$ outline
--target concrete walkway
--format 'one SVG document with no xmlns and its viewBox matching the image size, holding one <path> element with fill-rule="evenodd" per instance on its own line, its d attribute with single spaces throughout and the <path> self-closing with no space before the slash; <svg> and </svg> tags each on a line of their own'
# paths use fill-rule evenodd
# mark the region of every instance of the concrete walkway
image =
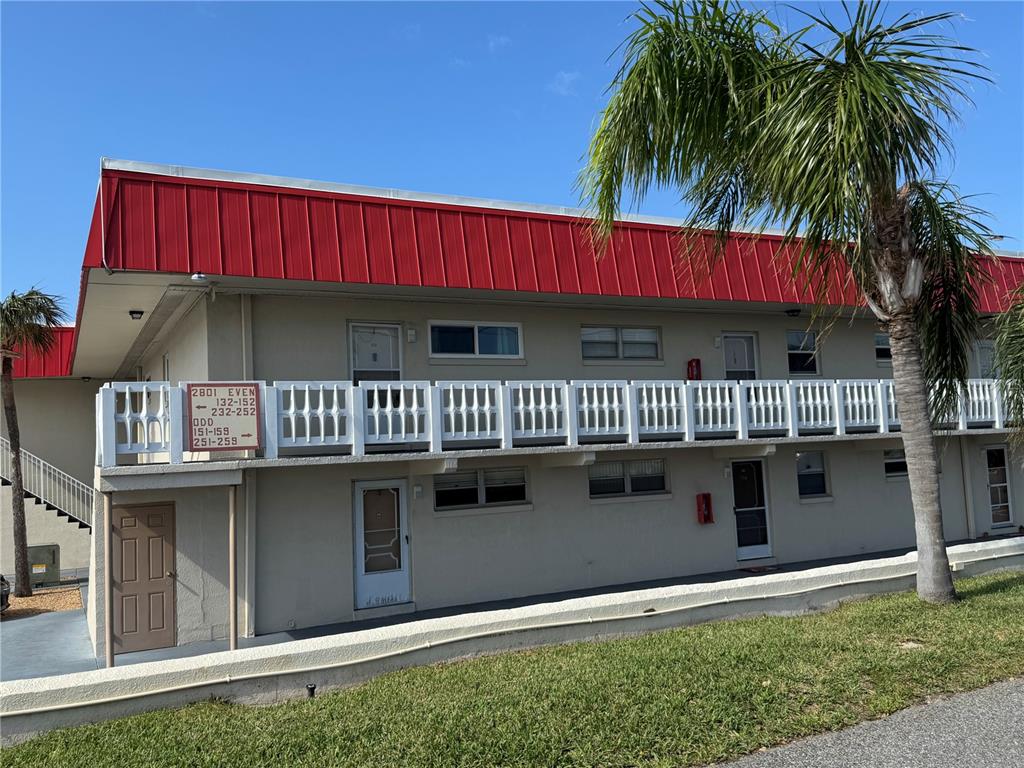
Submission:
<svg viewBox="0 0 1024 768">
<path fill-rule="evenodd" d="M 750 756 L 727 765 L 731 768 L 906 768 L 1024 768 L 1024 679 L 1017 679 L 900 711 L 885 719 L 869 722 L 840 731 L 809 738 Z"/>
<path fill-rule="evenodd" d="M 5 619 L 0 625 L 0 680 L 6 681 L 93 670 L 98 668 L 89 637 L 85 613 L 81 609 L 75 610 L 44 613 L 27 617 Z"/>
</svg>

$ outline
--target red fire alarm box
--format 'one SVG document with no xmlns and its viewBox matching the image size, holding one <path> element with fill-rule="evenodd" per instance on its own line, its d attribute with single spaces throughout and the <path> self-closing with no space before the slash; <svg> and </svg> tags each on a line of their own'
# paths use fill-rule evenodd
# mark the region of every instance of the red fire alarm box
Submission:
<svg viewBox="0 0 1024 768">
<path fill-rule="evenodd" d="M 711 493 L 697 493 L 696 498 L 697 520 L 699 524 L 710 524 L 714 523 Z"/>
<path fill-rule="evenodd" d="M 687 363 L 687 379 L 692 381 L 701 380 L 702 378 L 701 365 L 701 360 L 698 358 L 692 358 Z"/>
</svg>

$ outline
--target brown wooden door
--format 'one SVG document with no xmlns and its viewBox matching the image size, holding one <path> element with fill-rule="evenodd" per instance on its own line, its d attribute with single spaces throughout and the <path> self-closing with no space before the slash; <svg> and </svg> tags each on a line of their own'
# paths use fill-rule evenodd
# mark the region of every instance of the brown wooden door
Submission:
<svg viewBox="0 0 1024 768">
<path fill-rule="evenodd" d="M 113 511 L 113 619 L 114 650 L 118 653 L 175 646 L 175 586 L 174 507 L 170 503 L 135 506 L 115 507 Z"/>
</svg>

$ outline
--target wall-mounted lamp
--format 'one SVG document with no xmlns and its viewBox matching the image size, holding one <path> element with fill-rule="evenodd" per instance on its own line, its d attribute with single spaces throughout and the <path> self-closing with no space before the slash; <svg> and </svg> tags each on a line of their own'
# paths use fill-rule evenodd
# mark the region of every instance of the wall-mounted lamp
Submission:
<svg viewBox="0 0 1024 768">
<path fill-rule="evenodd" d="M 207 277 L 202 271 L 197 271 L 191 275 L 191 280 L 195 282 L 207 282 Z"/>
<path fill-rule="evenodd" d="M 144 316 L 144 311 L 139 309 L 131 309 L 128 313 L 132 320 L 139 320 Z"/>
<path fill-rule="evenodd" d="M 794 318 L 799 317 L 802 311 L 798 308 L 792 308 L 785 310 L 785 314 L 787 317 Z"/>
</svg>

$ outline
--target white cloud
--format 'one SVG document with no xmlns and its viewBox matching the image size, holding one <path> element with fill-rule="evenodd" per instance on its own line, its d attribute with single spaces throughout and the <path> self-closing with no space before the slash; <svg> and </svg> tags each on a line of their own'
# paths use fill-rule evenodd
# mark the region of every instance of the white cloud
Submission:
<svg viewBox="0 0 1024 768">
<path fill-rule="evenodd" d="M 489 52 L 493 53 L 511 44 L 511 38 L 504 34 L 498 35 L 492 35 L 488 35 L 487 43 Z"/>
<path fill-rule="evenodd" d="M 576 94 L 574 86 L 581 76 L 578 71 L 559 71 L 550 82 L 546 86 L 547 90 L 560 96 L 567 96 Z"/>
<path fill-rule="evenodd" d="M 459 57 L 455 57 L 449 60 L 449 66 L 456 69 L 463 69 L 467 68 L 471 66 L 471 62 L 465 59 Z"/>
</svg>

